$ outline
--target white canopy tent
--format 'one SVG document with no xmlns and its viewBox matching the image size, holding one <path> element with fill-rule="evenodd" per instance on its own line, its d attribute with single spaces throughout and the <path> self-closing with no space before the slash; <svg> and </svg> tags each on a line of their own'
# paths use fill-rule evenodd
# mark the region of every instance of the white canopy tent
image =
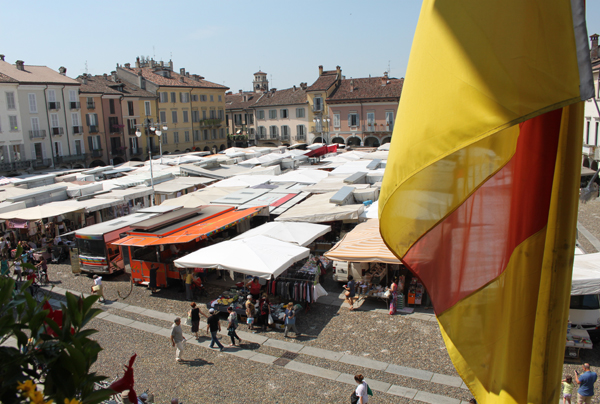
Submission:
<svg viewBox="0 0 600 404">
<path fill-rule="evenodd" d="M 244 188 L 242 187 L 224 187 L 220 188 L 205 188 L 179 197 L 166 200 L 160 204 L 165 206 L 181 206 L 187 208 L 195 208 L 204 205 L 209 205 L 212 201 L 228 195 Z"/>
<path fill-rule="evenodd" d="M 331 227 L 327 225 L 322 225 L 310 223 L 296 222 L 269 222 L 250 230 L 249 230 L 234 238 L 233 240 L 239 240 L 259 235 L 263 235 L 269 237 L 282 241 L 292 243 L 306 247 L 319 237 L 331 231 Z"/>
<path fill-rule="evenodd" d="M 188 255 L 174 261 L 175 266 L 181 268 L 215 268 L 233 271 L 259 277 L 263 279 L 268 279 L 272 276 L 276 277 L 296 262 L 309 256 L 309 249 L 269 237 L 258 235 L 258 236 L 237 240 L 230 240 L 202 248 Z"/>
<path fill-rule="evenodd" d="M 337 205 L 329 201 L 335 192 L 313 195 L 306 200 L 294 206 L 276 218 L 275 221 L 284 221 L 303 222 L 318 223 L 342 220 L 348 220 L 357 221 L 360 215 L 364 210 L 364 204 L 359 204 Z"/>
<path fill-rule="evenodd" d="M 600 253 L 593 253 L 591 254 L 575 255 L 574 260 L 572 282 L 571 291 L 571 295 L 577 295 L 600 294 Z"/>
</svg>

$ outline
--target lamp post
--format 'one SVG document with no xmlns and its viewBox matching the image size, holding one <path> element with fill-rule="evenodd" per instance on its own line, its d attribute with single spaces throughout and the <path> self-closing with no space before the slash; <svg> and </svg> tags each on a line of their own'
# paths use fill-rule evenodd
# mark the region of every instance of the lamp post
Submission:
<svg viewBox="0 0 600 404">
<path fill-rule="evenodd" d="M 142 135 L 141 128 L 145 128 L 145 132 L 148 139 L 151 132 L 157 135 L 159 139 L 159 148 L 161 156 L 161 165 L 162 163 L 162 144 L 161 139 L 162 131 L 159 129 L 162 124 L 158 122 L 156 126 L 152 123 L 150 119 L 146 119 L 145 123 L 136 125 L 137 129 L 135 134 L 139 139 Z M 151 179 L 152 195 L 151 202 L 151 206 L 154 206 L 154 198 L 155 194 L 153 174 L 152 149 L 149 142 L 147 142 L 148 146 L 150 169 Z M 168 129 L 166 124 L 162 128 L 164 132 Z"/>
<path fill-rule="evenodd" d="M 329 132 L 329 126 L 330 118 L 328 117 L 318 118 L 318 117 L 313 119 L 315 125 L 318 130 L 318 132 L 322 138 L 324 143 L 327 145 L 328 143 L 327 136 Z"/>
</svg>

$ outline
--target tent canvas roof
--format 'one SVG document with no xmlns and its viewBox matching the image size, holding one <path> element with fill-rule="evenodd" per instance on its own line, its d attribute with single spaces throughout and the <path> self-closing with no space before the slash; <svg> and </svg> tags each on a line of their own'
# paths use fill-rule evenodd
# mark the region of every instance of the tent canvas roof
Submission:
<svg viewBox="0 0 600 404">
<path fill-rule="evenodd" d="M 201 249 L 174 261 L 176 267 L 187 268 L 216 268 L 234 271 L 269 280 L 271 276 L 276 277 L 296 262 L 309 256 L 309 249 L 264 236 L 258 236 L 237 240 L 231 240 L 212 245 Z M 237 252 L 232 255 L 232 251 Z"/>
<path fill-rule="evenodd" d="M 377 262 L 393 264 L 402 263 L 388 248 L 383 241 L 379 232 L 379 219 L 371 219 L 360 224 L 347 234 L 330 250 L 323 255 L 329 259 L 338 261 L 357 262 Z"/>
<path fill-rule="evenodd" d="M 600 253 L 593 253 L 591 254 L 575 255 L 574 259 L 571 291 L 571 295 L 600 294 Z"/>
<path fill-rule="evenodd" d="M 234 238 L 233 240 L 238 240 L 259 235 L 267 236 L 278 240 L 296 244 L 302 246 L 306 247 L 319 237 L 331 231 L 331 227 L 327 225 L 322 225 L 310 223 L 294 222 L 269 222 L 250 230 L 249 230 Z"/>
<path fill-rule="evenodd" d="M 187 208 L 195 208 L 204 205 L 209 205 L 212 201 L 244 188 L 242 187 L 226 187 L 220 188 L 207 188 L 184 195 L 176 198 L 166 200 L 159 206 L 181 206 Z"/>
<path fill-rule="evenodd" d="M 318 223 L 342 220 L 358 220 L 359 215 L 364 211 L 364 205 L 360 204 L 338 205 L 328 202 L 335 192 L 330 192 L 328 193 L 314 195 L 283 213 L 274 220 L 279 221 L 288 221 L 303 222 Z"/>
</svg>

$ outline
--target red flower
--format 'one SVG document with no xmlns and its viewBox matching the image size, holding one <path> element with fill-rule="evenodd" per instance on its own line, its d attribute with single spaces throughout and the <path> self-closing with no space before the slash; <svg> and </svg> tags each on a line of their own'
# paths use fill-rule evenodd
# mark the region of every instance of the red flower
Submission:
<svg viewBox="0 0 600 404">
<path fill-rule="evenodd" d="M 137 403 L 137 396 L 134 390 L 134 385 L 133 364 L 137 355 L 138 354 L 134 354 L 129 361 L 129 365 L 125 366 L 125 372 L 122 378 L 112 383 L 109 388 L 116 392 L 120 393 L 125 390 L 129 390 L 128 398 L 131 403 Z"/>
<path fill-rule="evenodd" d="M 54 310 L 47 300 L 43 306 L 43 310 L 49 310 L 47 317 L 55 322 L 62 331 L 63 315 L 62 310 Z M 46 333 L 53 337 L 57 337 L 57 335 L 51 327 L 46 323 Z M 71 335 L 75 332 L 73 327 L 71 327 Z"/>
</svg>

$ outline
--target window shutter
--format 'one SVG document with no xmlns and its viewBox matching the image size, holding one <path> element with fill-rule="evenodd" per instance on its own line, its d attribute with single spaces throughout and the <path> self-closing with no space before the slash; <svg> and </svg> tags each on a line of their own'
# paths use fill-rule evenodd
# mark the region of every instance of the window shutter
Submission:
<svg viewBox="0 0 600 404">
<path fill-rule="evenodd" d="M 31 158 L 34 160 L 38 158 L 38 156 L 36 156 L 35 149 L 35 143 L 32 143 L 31 146 Z M 14 161 L 14 156 L 11 156 L 11 161 Z M 41 159 L 41 156 L 40 157 Z"/>
<path fill-rule="evenodd" d="M 45 143 L 42 142 L 41 144 L 42 156 L 39 157 L 41 158 L 45 158 L 43 159 L 47 158 L 47 154 L 45 148 Z"/>
<path fill-rule="evenodd" d="M 92 137 L 88 137 L 88 148 L 90 151 L 94 150 L 93 144 L 93 140 Z"/>
<path fill-rule="evenodd" d="M 348 117 L 348 126 L 352 126 L 352 114 L 349 114 Z"/>
<path fill-rule="evenodd" d="M 356 114 L 356 122 L 357 126 L 360 126 L 360 116 L 358 112 Z"/>
<path fill-rule="evenodd" d="M 89 126 L 90 126 L 90 119 L 89 115 L 91 114 L 87 114 L 85 115 L 86 117 L 86 125 Z"/>
<path fill-rule="evenodd" d="M 93 115 L 94 117 L 94 125 L 98 125 L 98 114 L 94 113 Z"/>
</svg>

